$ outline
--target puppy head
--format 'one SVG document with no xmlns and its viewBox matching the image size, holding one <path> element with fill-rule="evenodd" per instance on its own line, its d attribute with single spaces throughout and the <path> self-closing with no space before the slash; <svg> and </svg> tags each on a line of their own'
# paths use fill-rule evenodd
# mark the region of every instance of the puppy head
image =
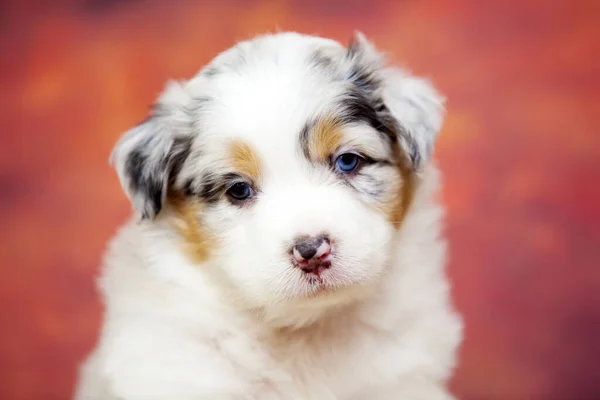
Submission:
<svg viewBox="0 0 600 400">
<path fill-rule="evenodd" d="M 112 156 L 123 187 L 143 219 L 151 221 L 159 216 L 171 219 L 186 255 L 202 269 L 221 276 L 250 307 L 268 310 L 292 303 L 318 307 L 351 300 L 379 279 L 389 262 L 395 232 L 400 228 L 421 170 L 429 160 L 442 119 L 442 99 L 427 82 L 384 65 L 381 55 L 358 33 L 346 48 L 331 40 L 291 33 L 280 33 L 242 42 L 216 57 L 206 68 L 188 82 L 168 85 L 148 119 L 122 137 Z"/>
</svg>

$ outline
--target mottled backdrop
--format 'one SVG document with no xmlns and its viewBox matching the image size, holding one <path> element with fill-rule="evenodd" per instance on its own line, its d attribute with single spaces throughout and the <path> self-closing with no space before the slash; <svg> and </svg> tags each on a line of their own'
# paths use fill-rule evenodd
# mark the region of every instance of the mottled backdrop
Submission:
<svg viewBox="0 0 600 400">
<path fill-rule="evenodd" d="M 464 400 L 559 400 L 600 399 L 600 131 L 600 1 L 555 0 L 485 1 L 481 0 L 383 1 L 257 1 L 29 0 L 3 0 L 0 9 L 0 399 L 69 399 L 74 383 L 77 364 L 94 343 L 102 311 L 92 283 L 106 241 L 131 210 L 106 159 L 118 135 L 142 119 L 166 79 L 190 77 L 216 53 L 251 34 L 279 29 L 326 35 L 345 41 L 359 28 L 398 61 L 431 79 L 448 96 L 448 116 L 436 154 L 445 173 L 445 198 L 449 210 L 447 231 L 452 243 L 449 270 L 454 286 L 453 295 L 468 324 L 453 388 Z"/>
</svg>

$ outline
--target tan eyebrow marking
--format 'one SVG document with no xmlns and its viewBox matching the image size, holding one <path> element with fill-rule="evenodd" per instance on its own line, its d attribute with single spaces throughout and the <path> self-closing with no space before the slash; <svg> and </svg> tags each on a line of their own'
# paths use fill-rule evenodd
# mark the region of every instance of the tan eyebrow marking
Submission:
<svg viewBox="0 0 600 400">
<path fill-rule="evenodd" d="M 341 144 L 343 139 L 342 129 L 342 125 L 340 120 L 334 116 L 326 116 L 326 117 L 319 119 L 314 126 L 310 136 L 308 145 L 309 153 L 311 156 L 320 161 L 327 160 L 329 156 L 337 150 Z"/>
<path fill-rule="evenodd" d="M 235 139 L 230 142 L 228 147 L 229 159 L 231 166 L 239 173 L 247 176 L 255 182 L 259 180 L 261 176 L 261 161 L 258 155 L 249 144 L 239 139 Z"/>
</svg>

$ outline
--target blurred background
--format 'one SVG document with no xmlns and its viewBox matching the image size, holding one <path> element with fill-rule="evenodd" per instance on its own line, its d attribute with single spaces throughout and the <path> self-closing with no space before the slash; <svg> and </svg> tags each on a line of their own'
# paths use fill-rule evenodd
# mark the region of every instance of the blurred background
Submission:
<svg viewBox="0 0 600 400">
<path fill-rule="evenodd" d="M 142 0 L 2 0 L 0 10 L 0 399 L 69 399 L 76 379 L 76 366 L 95 343 L 102 311 L 93 282 L 106 242 L 131 210 L 106 159 L 120 134 L 144 118 L 149 107 L 168 78 L 190 78 L 213 56 L 243 38 L 277 29 L 326 35 L 346 43 L 355 29 L 360 29 L 397 62 L 428 78 L 448 97 L 448 116 L 437 147 L 437 157 L 445 176 L 444 198 L 448 207 L 447 230 L 451 243 L 449 274 L 453 283 L 453 296 L 466 321 L 466 336 L 452 388 L 464 400 L 561 400 L 600 399 L 600 136 L 597 119 L 600 114 L 600 1 L 538 0 L 490 1 L 466 0 L 325 1 L 307 0 L 146 1 Z"/>
</svg>

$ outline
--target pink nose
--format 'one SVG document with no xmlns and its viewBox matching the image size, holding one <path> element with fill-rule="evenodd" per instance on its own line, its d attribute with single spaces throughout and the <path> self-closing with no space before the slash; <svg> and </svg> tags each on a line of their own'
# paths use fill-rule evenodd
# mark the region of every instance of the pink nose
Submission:
<svg viewBox="0 0 600 400">
<path fill-rule="evenodd" d="M 331 244 L 329 239 L 326 235 L 321 235 L 316 237 L 304 237 L 300 238 L 296 241 L 292 250 L 292 254 L 295 261 L 300 265 L 298 265 L 304 272 L 319 272 L 330 267 Z"/>
</svg>

